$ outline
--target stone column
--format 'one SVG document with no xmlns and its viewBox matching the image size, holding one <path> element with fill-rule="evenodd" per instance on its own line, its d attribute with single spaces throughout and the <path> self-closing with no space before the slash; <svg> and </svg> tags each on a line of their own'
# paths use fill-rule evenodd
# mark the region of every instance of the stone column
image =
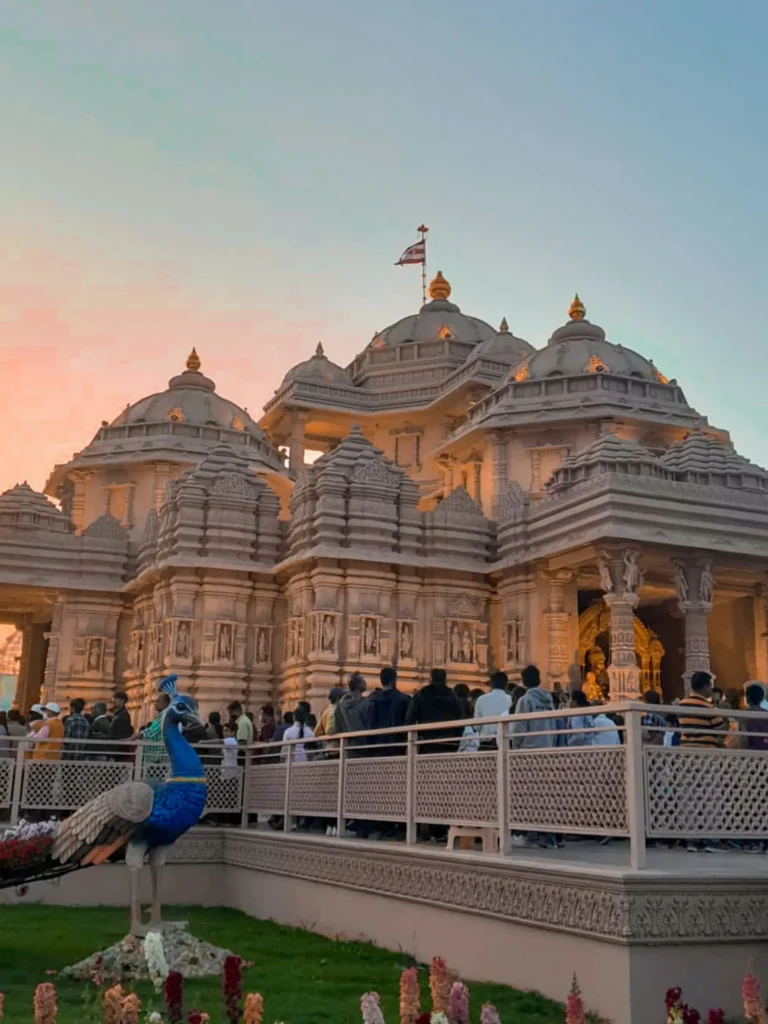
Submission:
<svg viewBox="0 0 768 1024">
<path fill-rule="evenodd" d="M 708 560 L 701 560 L 694 563 L 675 562 L 675 582 L 678 604 L 685 617 L 685 669 L 683 677 L 687 687 L 692 676 L 695 671 L 711 671 L 708 634 L 708 617 L 711 611 L 714 582 L 711 569 L 713 564 Z"/>
<path fill-rule="evenodd" d="M 482 508 L 481 480 L 482 468 L 482 457 L 475 452 L 470 459 L 472 467 L 472 497 Z"/>
<path fill-rule="evenodd" d="M 438 462 L 444 474 L 444 496 L 448 496 L 454 489 L 454 465 L 455 461 L 453 457 L 449 455 L 444 455 L 439 457 Z"/>
<path fill-rule="evenodd" d="M 495 432 L 491 435 L 492 441 L 493 500 L 492 516 L 498 518 L 499 506 L 506 492 L 508 479 L 507 465 L 508 455 L 507 444 L 501 432 Z"/>
<path fill-rule="evenodd" d="M 623 700 L 634 699 L 639 696 L 641 671 L 637 663 L 634 634 L 634 612 L 639 600 L 639 591 L 643 577 L 638 564 L 639 554 L 637 550 L 629 548 L 601 551 L 598 562 L 601 584 L 604 591 L 604 600 L 610 612 L 610 663 L 607 669 L 611 700 Z"/>
<path fill-rule="evenodd" d="M 560 570 L 547 573 L 546 577 L 549 585 L 548 606 L 545 615 L 548 626 L 548 674 L 552 683 L 566 681 L 570 659 L 570 615 L 565 606 L 565 588 L 572 578 L 573 574 L 570 570 Z"/>
<path fill-rule="evenodd" d="M 304 468 L 304 458 L 305 440 L 304 436 L 306 419 L 306 413 L 297 413 L 289 439 L 289 469 L 296 472 Z"/>
<path fill-rule="evenodd" d="M 166 486 L 171 476 L 171 464 L 166 462 L 159 462 L 154 464 L 154 483 L 153 506 L 156 512 L 159 512 L 164 499 Z"/>
</svg>

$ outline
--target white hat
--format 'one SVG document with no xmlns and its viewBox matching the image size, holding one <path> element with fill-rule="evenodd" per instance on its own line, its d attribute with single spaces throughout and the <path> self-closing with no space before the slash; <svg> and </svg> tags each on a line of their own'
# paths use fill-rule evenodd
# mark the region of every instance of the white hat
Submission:
<svg viewBox="0 0 768 1024">
<path fill-rule="evenodd" d="M 44 706 L 46 711 L 47 710 L 55 714 L 59 714 L 61 710 L 59 705 L 54 702 L 49 702 Z"/>
<path fill-rule="evenodd" d="M 38 703 L 31 705 L 30 711 L 37 713 L 42 714 L 44 708 Z"/>
</svg>

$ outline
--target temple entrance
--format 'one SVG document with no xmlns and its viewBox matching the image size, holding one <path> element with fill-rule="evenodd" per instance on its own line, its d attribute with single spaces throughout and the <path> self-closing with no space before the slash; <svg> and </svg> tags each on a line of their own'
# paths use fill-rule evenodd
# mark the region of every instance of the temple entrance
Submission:
<svg viewBox="0 0 768 1024">
<path fill-rule="evenodd" d="M 608 678 L 606 667 L 610 662 L 610 612 L 600 597 L 591 602 L 579 616 L 579 646 L 578 657 L 583 683 L 583 688 L 590 700 L 606 699 L 608 695 Z M 656 633 L 643 623 L 639 616 L 633 615 L 635 650 L 640 673 L 641 691 L 652 689 L 662 693 L 662 661 L 666 651 Z"/>
</svg>

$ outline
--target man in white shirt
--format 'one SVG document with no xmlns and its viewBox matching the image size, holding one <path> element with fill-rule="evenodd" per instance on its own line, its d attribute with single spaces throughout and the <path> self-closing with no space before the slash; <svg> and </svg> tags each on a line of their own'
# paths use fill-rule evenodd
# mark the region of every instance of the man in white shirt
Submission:
<svg viewBox="0 0 768 1024">
<path fill-rule="evenodd" d="M 474 719 L 495 718 L 510 714 L 511 706 L 511 695 L 507 692 L 508 676 L 503 671 L 496 671 L 490 677 L 491 690 L 477 699 L 474 710 Z M 489 723 L 484 725 L 467 727 L 466 733 L 479 735 L 479 745 L 481 749 L 495 747 L 495 742 L 498 731 L 498 723 Z M 462 749 L 472 749 L 472 746 L 462 744 Z"/>
</svg>

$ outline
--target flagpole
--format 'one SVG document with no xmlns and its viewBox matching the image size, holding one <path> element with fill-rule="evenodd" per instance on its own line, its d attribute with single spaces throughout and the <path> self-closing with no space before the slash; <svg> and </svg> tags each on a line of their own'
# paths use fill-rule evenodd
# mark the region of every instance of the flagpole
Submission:
<svg viewBox="0 0 768 1024">
<path fill-rule="evenodd" d="M 423 224 L 417 228 L 424 246 L 424 259 L 422 265 L 422 305 L 426 304 L 427 285 L 426 282 L 426 236 L 429 229 Z"/>
</svg>

